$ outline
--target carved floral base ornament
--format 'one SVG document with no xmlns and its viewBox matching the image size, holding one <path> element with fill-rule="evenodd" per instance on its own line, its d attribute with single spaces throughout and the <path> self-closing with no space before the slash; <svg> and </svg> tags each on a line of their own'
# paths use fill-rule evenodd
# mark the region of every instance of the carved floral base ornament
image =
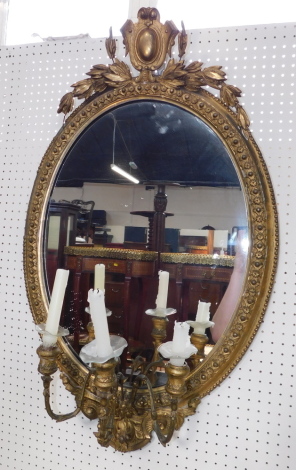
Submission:
<svg viewBox="0 0 296 470">
<path fill-rule="evenodd" d="M 119 371 L 119 358 L 113 358 L 103 363 L 83 364 L 62 336 L 53 346 L 37 348 L 40 359 L 39 370 L 44 382 L 44 393 L 47 412 L 56 422 L 71 418 L 81 411 L 87 418 L 98 420 L 97 441 L 103 446 L 110 446 L 123 452 L 139 449 L 149 443 L 154 431 L 163 445 L 169 442 L 175 430 L 180 428 L 186 417 L 193 415 L 200 400 L 222 381 L 231 371 L 246 351 L 258 328 L 266 308 L 275 273 L 278 242 L 277 217 L 273 192 L 265 162 L 249 130 L 249 118 L 239 102 L 241 90 L 226 83 L 226 75 L 220 66 L 204 67 L 198 60 L 187 64 L 182 59 L 186 49 L 187 37 L 183 24 L 181 33 L 171 20 L 161 24 L 159 12 L 154 8 L 141 8 L 138 13 L 138 23 L 127 20 L 121 30 L 126 51 L 132 65 L 139 73 L 134 77 L 129 66 L 116 58 L 116 42 L 112 35 L 106 40 L 106 48 L 112 63 L 108 65 L 94 65 L 86 78 L 72 85 L 73 90 L 61 98 L 58 112 L 66 115 L 74 109 L 74 98 L 85 99 L 84 103 L 72 112 L 50 145 L 40 165 L 30 201 L 24 243 L 24 258 L 27 293 L 35 322 L 40 325 L 46 321 L 49 302 L 42 268 L 42 242 L 44 235 L 44 219 L 55 177 L 69 149 L 87 126 L 104 113 L 124 103 L 140 100 L 152 100 L 169 103 L 184 109 L 201 119 L 216 133 L 227 148 L 239 176 L 247 205 L 250 245 L 246 276 L 239 304 L 224 334 L 208 356 L 204 357 L 205 335 L 193 335 L 191 341 L 198 349 L 191 360 L 179 366 L 163 360 L 155 351 L 155 362 L 148 364 L 138 357 L 132 364 L 128 376 Z M 76 398 L 77 408 L 72 413 L 61 415 L 53 413 L 50 404 L 50 376 L 59 369 L 64 386 Z M 165 339 L 167 319 L 154 317 L 152 333 L 156 350 Z M 177 39 L 180 60 L 168 58 Z M 220 98 L 216 97 L 202 87 L 211 87 L 220 91 Z"/>
</svg>

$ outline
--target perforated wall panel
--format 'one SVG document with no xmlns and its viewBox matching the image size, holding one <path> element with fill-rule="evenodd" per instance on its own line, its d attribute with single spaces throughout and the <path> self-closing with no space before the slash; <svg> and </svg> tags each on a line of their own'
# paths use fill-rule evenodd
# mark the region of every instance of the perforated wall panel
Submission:
<svg viewBox="0 0 296 470">
<path fill-rule="evenodd" d="M 108 63 L 102 40 L 57 42 L 1 48 L 0 75 L 2 106 L 0 130 L 1 164 L 0 206 L 2 227 L 0 247 L 0 288 L 1 304 L 0 327 L 1 380 L 0 391 L 1 424 L 0 429 L 0 467 L 9 470 L 36 469 L 40 470 L 67 469 L 83 470 L 90 469 L 111 470 L 115 469 L 150 470 L 157 468 L 191 470 L 201 468 L 234 470 L 295 469 L 295 453 L 295 335 L 296 331 L 295 246 L 296 223 L 294 214 L 296 155 L 295 130 L 295 76 L 296 28 L 294 24 L 275 25 L 194 31 L 190 35 L 190 46 L 184 60 L 198 59 L 208 65 L 221 64 L 228 75 L 228 82 L 244 90 L 243 103 L 252 120 L 252 130 L 266 160 L 274 186 L 278 206 L 281 232 L 279 265 L 274 288 L 265 319 L 250 349 L 230 376 L 202 402 L 196 415 L 189 419 L 167 447 L 163 448 L 156 439 L 143 450 L 125 454 L 99 447 L 93 434 L 97 425 L 80 416 L 59 425 L 50 420 L 44 409 L 41 380 L 37 372 L 38 359 L 35 351 L 39 343 L 27 302 L 22 267 L 22 244 L 27 206 L 38 166 L 51 139 L 62 124 L 63 117 L 55 113 L 59 100 L 75 81 L 79 81 L 94 63 Z M 56 408 L 60 411 L 71 410 L 74 405 L 72 398 L 61 387 L 57 376 L 54 385 Z"/>
</svg>

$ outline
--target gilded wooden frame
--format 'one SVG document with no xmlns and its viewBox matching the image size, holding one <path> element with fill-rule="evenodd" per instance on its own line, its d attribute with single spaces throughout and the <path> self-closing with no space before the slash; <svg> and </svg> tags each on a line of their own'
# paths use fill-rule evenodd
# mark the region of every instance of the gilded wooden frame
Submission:
<svg viewBox="0 0 296 470">
<path fill-rule="evenodd" d="M 70 147 L 86 127 L 101 115 L 119 105 L 139 100 L 153 100 L 172 104 L 188 111 L 204 121 L 219 137 L 227 148 L 238 173 L 244 193 L 248 212 L 249 232 L 251 242 L 246 276 L 240 302 L 230 324 L 217 344 L 196 370 L 192 371 L 187 380 L 187 398 L 202 398 L 223 381 L 245 353 L 257 331 L 266 309 L 273 283 L 276 268 L 278 244 L 278 229 L 276 207 L 273 190 L 267 168 L 261 153 L 248 128 L 247 116 L 236 100 L 232 101 L 228 99 L 232 92 L 234 97 L 239 95 L 231 85 L 222 95 L 222 88 L 225 84 L 221 74 L 216 83 L 220 86 L 221 98 L 216 97 L 201 87 L 203 86 L 190 87 L 190 80 L 185 81 L 172 75 L 166 77 L 163 72 L 161 79 L 155 80 L 152 73 L 153 67 L 149 66 L 136 77 L 129 76 L 127 80 L 113 80 L 114 74 L 121 75 L 115 68 L 123 65 L 116 59 L 104 75 L 104 85 L 101 90 L 93 84 L 97 78 L 90 74 L 92 90 L 88 82 L 82 93 L 82 82 L 73 85 L 75 91 L 66 95 L 61 103 L 60 110 L 66 102 L 66 113 L 72 108 L 72 97 L 87 98 L 85 102 L 72 112 L 51 143 L 40 164 L 29 204 L 24 243 L 24 264 L 27 293 L 34 320 L 38 324 L 46 321 L 48 309 L 48 299 L 45 291 L 42 262 L 42 243 L 44 232 L 45 216 L 49 198 L 58 171 Z M 71 386 L 68 382 L 66 386 L 75 395 L 75 386 L 82 386 L 89 369 L 72 353 L 63 339 L 59 339 L 60 354 L 58 358 L 58 366 L 62 372 L 71 378 Z M 171 66 L 182 63 L 169 61 Z"/>
</svg>

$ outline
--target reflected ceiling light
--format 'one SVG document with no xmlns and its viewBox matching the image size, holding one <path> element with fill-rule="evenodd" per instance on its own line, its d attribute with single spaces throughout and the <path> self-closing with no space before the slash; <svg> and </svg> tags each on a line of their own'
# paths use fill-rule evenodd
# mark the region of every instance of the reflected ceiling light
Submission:
<svg viewBox="0 0 296 470">
<path fill-rule="evenodd" d="M 111 169 L 119 174 L 124 177 L 128 179 L 134 183 L 137 184 L 139 184 L 139 180 L 134 177 L 130 174 L 123 170 L 119 167 L 116 165 L 112 163 L 111 165 Z"/>
<path fill-rule="evenodd" d="M 130 174 L 123 170 L 114 163 L 115 159 L 115 135 L 117 122 L 115 117 L 113 113 L 111 113 L 113 120 L 114 125 L 113 126 L 113 141 L 112 156 L 112 160 L 111 169 L 119 174 L 124 177 L 136 184 L 139 184 L 139 180 L 134 177 Z M 137 165 L 132 161 L 130 161 L 129 164 L 131 168 L 136 169 L 137 169 Z M 124 139 L 123 139 L 125 146 L 126 146 Z"/>
</svg>

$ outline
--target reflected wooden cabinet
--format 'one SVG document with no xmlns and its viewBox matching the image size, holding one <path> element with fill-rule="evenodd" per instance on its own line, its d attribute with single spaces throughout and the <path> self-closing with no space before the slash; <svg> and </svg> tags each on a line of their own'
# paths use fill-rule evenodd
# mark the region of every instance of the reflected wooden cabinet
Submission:
<svg viewBox="0 0 296 470">
<path fill-rule="evenodd" d="M 219 304 L 225 292 L 229 282 L 212 281 L 200 280 L 194 281 L 188 281 L 188 285 L 187 289 L 188 293 L 182 301 L 188 305 L 184 305 L 183 311 L 187 312 L 188 319 L 194 320 L 196 315 L 197 309 L 198 301 L 207 302 L 211 302 L 210 312 L 212 317 L 216 311 Z"/>
<path fill-rule="evenodd" d="M 75 243 L 77 220 L 79 209 L 77 205 L 66 203 L 55 203 L 51 202 L 49 206 L 47 227 L 46 231 L 45 246 L 46 268 L 47 272 L 48 286 L 50 293 L 52 290 L 56 270 L 64 267 L 64 250 L 65 246 L 74 245 Z"/>
<path fill-rule="evenodd" d="M 160 265 L 157 252 L 121 249 L 113 249 L 93 247 L 65 247 L 65 268 L 71 271 L 71 289 L 73 301 L 73 314 L 75 319 L 74 340 L 74 348 L 79 348 L 81 332 L 86 332 L 89 316 L 84 312 L 87 305 L 87 292 L 93 285 L 93 275 L 96 264 L 104 264 L 106 273 L 105 282 L 105 305 L 113 313 L 108 319 L 110 333 L 122 335 L 126 338 L 141 342 L 149 347 L 151 343 L 151 318 L 144 313 L 149 308 L 155 308 L 155 303 L 158 287 L 158 268 L 168 271 L 170 275 L 168 306 L 177 309 L 177 314 L 172 317 L 168 329 L 168 339 L 171 339 L 173 320 L 184 321 L 195 318 L 199 300 L 211 303 L 211 316 L 215 313 L 228 285 L 232 273 L 234 258 L 229 256 L 222 257 L 214 262 L 212 256 L 208 255 L 174 254 L 164 253 L 160 254 Z"/>
<path fill-rule="evenodd" d="M 115 334 L 124 335 L 124 291 L 125 287 L 124 280 L 124 275 L 122 280 L 119 277 L 115 278 L 107 274 L 106 279 L 105 287 L 105 291 L 106 307 L 110 309 L 112 313 L 108 318 L 109 330 L 110 334 Z"/>
<path fill-rule="evenodd" d="M 110 333 L 121 334 L 127 339 L 138 328 L 137 323 L 143 311 L 147 294 L 147 280 L 156 279 L 156 267 L 157 253 L 147 251 L 91 247 L 72 247 L 65 247 L 65 258 L 64 267 L 71 271 L 71 281 L 69 289 L 72 293 L 74 322 L 76 326 L 74 330 L 74 348 L 79 349 L 81 331 L 86 329 L 89 318 L 84 312 L 87 305 L 87 292 L 93 285 L 93 275 L 96 264 L 104 264 L 106 273 L 105 284 L 105 307 L 112 311 L 112 315 L 107 319 L 110 326 Z M 64 326 L 68 327 L 66 318 Z"/>
<path fill-rule="evenodd" d="M 175 284 L 175 288 L 176 308 L 178 309 L 180 321 L 193 320 L 195 317 L 199 300 L 211 303 L 210 312 L 212 317 L 216 311 L 219 304 L 228 286 L 233 269 L 234 258 L 229 256 L 218 259 L 215 265 L 212 257 L 208 259 L 208 265 L 199 263 L 207 262 L 207 255 L 195 255 L 163 254 L 163 258 L 167 258 L 171 260 L 161 262 L 161 269 L 169 272 L 171 281 Z M 197 264 L 186 264 L 186 256 L 190 257 L 187 262 L 195 261 Z M 219 263 L 224 262 L 229 266 L 220 266 Z M 183 262 L 178 262 L 178 258 Z"/>
</svg>

